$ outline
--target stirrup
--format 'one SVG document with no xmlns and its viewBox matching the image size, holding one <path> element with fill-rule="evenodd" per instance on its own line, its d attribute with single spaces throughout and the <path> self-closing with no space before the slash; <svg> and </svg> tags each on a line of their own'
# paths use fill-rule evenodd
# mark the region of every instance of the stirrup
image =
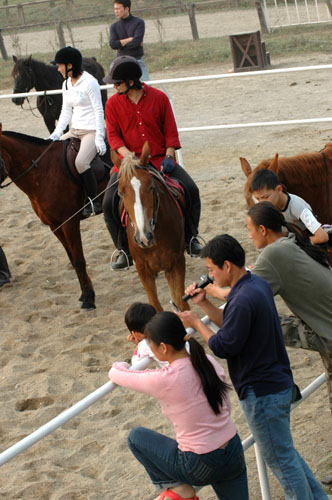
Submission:
<svg viewBox="0 0 332 500">
<path fill-rule="evenodd" d="M 102 212 L 101 205 L 100 207 L 100 211 L 96 211 L 95 209 L 95 205 L 94 204 L 95 198 L 91 199 L 90 197 L 87 197 L 88 202 L 84 205 L 83 210 L 83 214 L 86 218 L 97 215 Z M 98 197 L 97 195 L 96 199 Z"/>
<path fill-rule="evenodd" d="M 187 253 L 192 257 L 198 257 L 199 255 L 199 253 L 194 253 L 193 250 L 192 252 L 195 241 L 196 240 L 199 244 L 203 244 L 201 246 L 206 245 L 206 242 L 202 236 L 198 235 L 194 236 L 192 236 L 187 247 Z"/>
<path fill-rule="evenodd" d="M 133 260 L 131 256 L 127 254 L 124 250 L 120 249 L 120 250 L 115 249 L 112 254 L 111 256 L 110 263 L 110 267 L 112 271 L 122 270 L 128 270 L 130 266 L 134 265 L 133 264 Z M 119 268 L 117 269 L 112 267 L 114 263 L 115 265 L 120 255 L 124 255 L 127 265 L 127 267 Z M 118 254 L 116 258 L 113 257 L 117 254 Z"/>
</svg>

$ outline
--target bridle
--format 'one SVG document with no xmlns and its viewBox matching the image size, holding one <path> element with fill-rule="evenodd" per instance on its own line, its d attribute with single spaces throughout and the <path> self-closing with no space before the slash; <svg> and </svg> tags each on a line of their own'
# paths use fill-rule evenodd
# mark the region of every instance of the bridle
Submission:
<svg viewBox="0 0 332 500">
<path fill-rule="evenodd" d="M 33 88 L 35 88 L 36 84 L 36 78 L 33 72 L 31 67 L 28 68 L 25 68 L 24 74 L 19 72 L 15 79 L 16 81 L 17 76 L 23 77 L 22 76 L 26 77 L 26 84 L 25 88 L 22 88 L 14 86 L 13 93 L 28 93 Z M 33 109 L 30 103 L 29 97 L 27 95 L 23 100 L 21 107 L 24 110 L 23 105 L 25 98 L 27 101 L 29 106 L 28 110 L 29 109 L 36 118 L 38 116 L 33 113 L 34 109 L 39 109 L 37 104 Z M 44 91 L 43 99 L 47 101 L 48 105 L 51 106 L 54 104 L 54 100 L 51 96 L 47 95 L 47 90 Z"/>
<path fill-rule="evenodd" d="M 158 213 L 160 205 L 160 198 L 155 178 L 159 178 L 164 183 L 163 179 L 157 171 L 153 172 L 151 168 L 147 166 L 135 165 L 135 169 L 143 170 L 149 173 L 152 182 L 153 198 L 153 215 L 150 221 L 151 230 L 154 231 L 157 221 Z M 130 218 L 129 213 L 125 210 L 126 215 L 132 227 L 134 227 L 134 225 Z M 120 198 L 122 196 L 119 194 Z"/>
<path fill-rule="evenodd" d="M 0 189 L 6 188 L 7 187 L 13 183 L 14 183 L 19 179 L 26 175 L 29 172 L 35 167 L 38 167 L 38 163 L 48 151 L 54 143 L 52 140 L 50 143 L 36 160 L 32 160 L 31 164 L 27 169 L 22 172 L 16 177 L 9 182 L 4 185 L 0 183 Z M 8 172 L 4 161 L 1 154 L 0 155 L 0 160 L 5 171 L 8 176 Z"/>
</svg>

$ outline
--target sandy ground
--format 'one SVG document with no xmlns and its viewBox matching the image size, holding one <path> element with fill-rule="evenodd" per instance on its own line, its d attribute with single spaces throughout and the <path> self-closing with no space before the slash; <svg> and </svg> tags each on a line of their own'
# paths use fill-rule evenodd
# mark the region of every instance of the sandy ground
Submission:
<svg viewBox="0 0 332 500">
<path fill-rule="evenodd" d="M 85 313 L 78 308 L 79 287 L 74 273 L 60 244 L 32 211 L 28 198 L 15 185 L 0 192 L 0 242 L 6 252 L 13 276 L 13 282 L 0 290 L 0 451 L 4 450 L 106 382 L 108 369 L 114 361 L 129 359 L 132 349 L 126 338 L 123 316 L 126 309 L 134 300 L 147 300 L 135 270 L 114 274 L 109 267 L 109 260 L 113 247 L 101 217 L 82 222 L 82 232 L 85 254 L 96 293 L 96 311 Z M 117 390 L 0 469 L 0 498 L 7 500 L 127 500 L 131 498 L 148 500 L 154 497 L 154 491 L 144 472 L 127 449 L 126 438 L 133 425 L 144 425 L 172 435 L 171 427 L 161 415 L 158 404 L 147 397 L 121 389 Z M 246 208 L 242 192 L 245 179 L 238 158 L 243 155 L 253 165 L 277 152 L 283 155 L 320 149 L 331 137 L 330 124 L 317 124 L 189 133 L 181 134 L 184 164 L 199 186 L 202 200 L 201 233 L 206 240 L 221 232 L 228 232 L 238 238 L 246 249 L 248 264 L 253 264 L 257 254 L 247 235 L 245 223 Z M 203 125 L 332 116 L 330 72 L 326 70 L 274 76 L 252 77 L 166 85 L 173 99 L 179 127 Z M 292 429 L 296 446 L 319 478 L 331 472 L 331 417 L 324 385 L 292 415 Z M 47 132 L 43 122 L 6 100 L 0 100 L 2 128 L 45 137 Z M 324 371 L 316 353 L 288 349 L 296 381 L 302 389 Z M 222 65 L 207 65 L 174 72 L 170 70 L 155 74 L 151 78 L 222 73 L 230 68 Z M 246 455 L 252 500 L 261 499 L 254 456 L 252 448 Z M 273 62 L 274 67 L 330 63 L 324 55 Z M 233 418 L 243 439 L 249 434 L 238 403 L 236 395 L 232 392 Z M 187 258 L 187 284 L 205 272 L 203 260 Z M 158 283 L 161 303 L 168 309 L 169 295 L 164 277 L 160 276 Z M 279 485 L 271 478 L 272 500 L 282 500 L 282 494 Z M 200 500 L 212 500 L 215 496 L 209 487 L 200 492 Z"/>
</svg>

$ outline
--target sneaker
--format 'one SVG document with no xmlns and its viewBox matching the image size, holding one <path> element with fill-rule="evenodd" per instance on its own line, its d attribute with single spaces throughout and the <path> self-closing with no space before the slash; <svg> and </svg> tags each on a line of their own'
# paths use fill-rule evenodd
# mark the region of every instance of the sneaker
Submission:
<svg viewBox="0 0 332 500">
<path fill-rule="evenodd" d="M 128 269 L 129 267 L 133 265 L 133 260 L 131 256 L 125 252 L 126 251 L 121 250 L 115 262 L 116 263 L 111 263 L 111 268 L 114 270 Z"/>
<path fill-rule="evenodd" d="M 194 257 L 198 257 L 200 254 L 203 247 L 202 246 L 199 241 L 197 237 L 192 237 L 189 243 L 188 245 L 187 243 L 187 252 L 190 256 Z"/>
</svg>

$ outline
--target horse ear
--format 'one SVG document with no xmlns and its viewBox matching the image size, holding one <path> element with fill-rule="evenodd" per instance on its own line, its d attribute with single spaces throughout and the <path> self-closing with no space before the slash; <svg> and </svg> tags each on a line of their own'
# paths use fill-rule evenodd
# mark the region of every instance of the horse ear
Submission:
<svg viewBox="0 0 332 500">
<path fill-rule="evenodd" d="M 277 152 L 274 158 L 271 162 L 269 168 L 269 170 L 276 172 L 277 172 L 278 168 L 278 154 Z"/>
<path fill-rule="evenodd" d="M 121 160 L 117 154 L 115 150 L 111 149 L 111 159 L 114 165 L 116 165 L 118 169 L 120 168 L 121 164 Z"/>
<path fill-rule="evenodd" d="M 241 166 L 242 170 L 246 177 L 249 177 L 250 173 L 251 175 L 252 170 L 249 163 L 248 162 L 245 158 L 241 157 L 240 158 Z"/>
<path fill-rule="evenodd" d="M 146 141 L 143 146 L 142 151 L 140 158 L 140 163 L 141 165 L 146 166 L 148 163 L 150 154 L 150 150 L 148 141 Z"/>
<path fill-rule="evenodd" d="M 16 62 L 14 63 L 18 62 L 18 60 L 16 56 L 14 54 L 12 57 L 14 62 Z"/>
</svg>

